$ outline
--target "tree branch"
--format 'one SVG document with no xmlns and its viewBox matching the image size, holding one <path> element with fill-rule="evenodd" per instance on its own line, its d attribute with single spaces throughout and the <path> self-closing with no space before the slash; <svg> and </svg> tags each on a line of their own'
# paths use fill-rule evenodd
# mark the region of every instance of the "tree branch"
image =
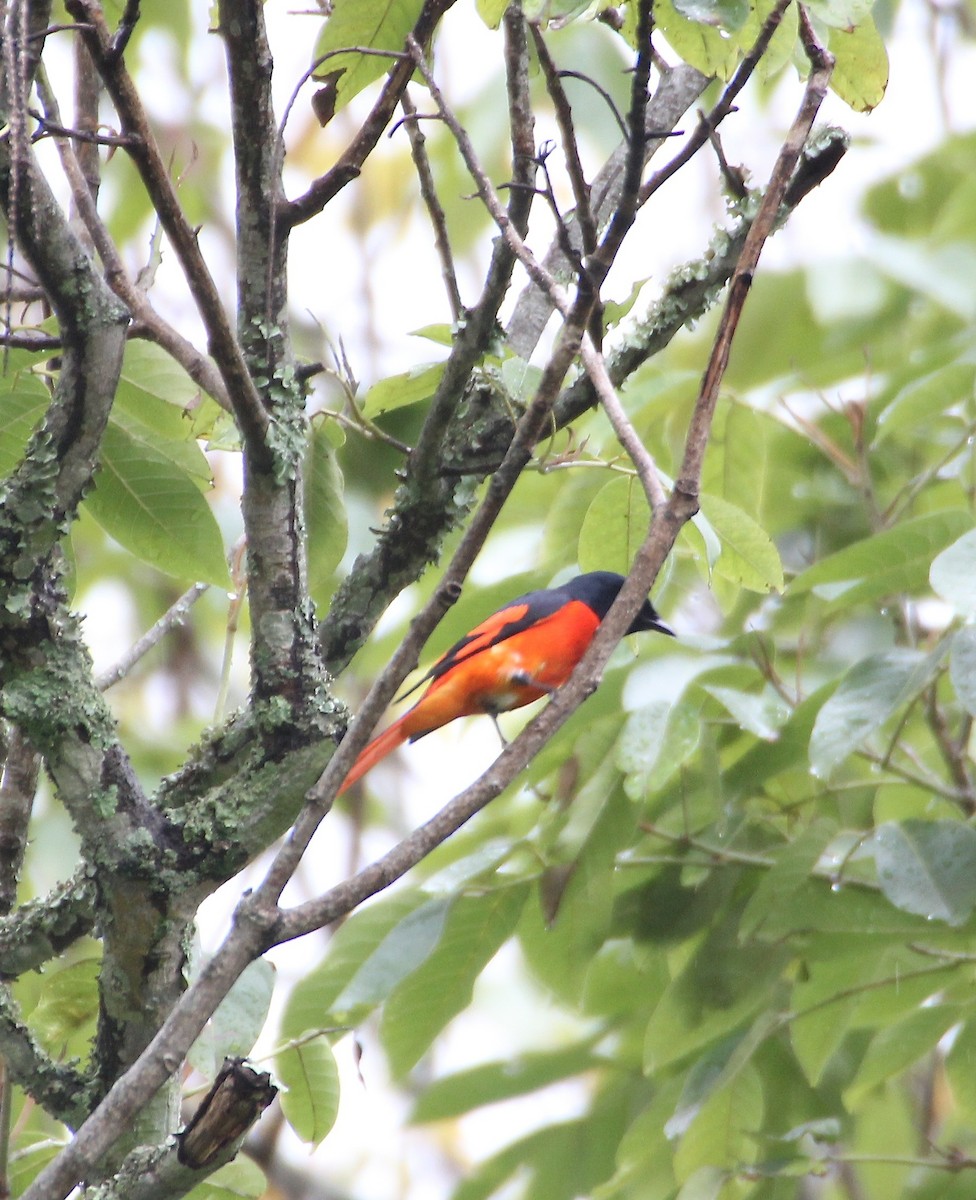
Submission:
<svg viewBox="0 0 976 1200">
<path fill-rule="evenodd" d="M 142 335 L 162 347 L 187 371 L 188 375 L 224 409 L 230 411 L 230 401 L 222 378 L 211 360 L 203 355 L 156 312 L 141 289 L 134 285 L 98 212 L 91 186 L 68 136 L 57 136 L 54 140 L 79 215 L 103 264 L 107 283 L 112 290 L 127 306 Z M 37 85 L 47 119 L 59 124 L 60 116 L 55 95 L 49 85 L 46 73 L 42 66 L 38 72 Z"/>
<path fill-rule="evenodd" d="M 456 324 L 461 319 L 463 307 L 454 266 L 445 214 L 438 197 L 426 149 L 426 140 L 419 125 L 417 111 L 408 90 L 404 90 L 400 103 L 405 115 L 402 123 L 407 131 L 422 198 L 428 213 L 434 236 L 435 245 L 441 265 L 441 272 L 447 293 L 453 319 Z"/>
<path fill-rule="evenodd" d="M 73 1067 L 54 1062 L 39 1045 L 26 1024 L 20 1019 L 17 1008 L 6 985 L 0 984 L 0 1057 L 5 1061 L 11 1078 L 51 1114 L 70 1125 L 76 1125 L 83 1119 L 90 1101 L 88 1081 Z"/>
<path fill-rule="evenodd" d="M 645 163 L 666 140 L 653 134 L 671 131 L 708 84 L 708 79 L 692 68 L 683 66 L 671 69 L 661 80 L 647 107 L 645 117 Z M 519 297 L 506 327 L 509 344 L 520 357 L 529 359 L 553 311 L 553 304 L 544 287 L 533 281 L 528 284 Z M 616 148 L 589 185 L 593 218 L 598 229 L 605 228 L 615 209 L 621 193 L 628 144 L 625 140 Z M 549 277 L 562 284 L 572 277 L 573 263 L 565 254 L 557 237 L 541 261 Z M 571 213 L 564 218 L 566 231 L 579 255 L 583 247 L 578 215 Z"/>
<path fill-rule="evenodd" d="M 124 132 L 132 140 L 128 150 L 179 260 L 207 332 L 210 352 L 216 363 L 245 441 L 262 461 L 271 466 L 272 456 L 267 441 L 269 420 L 248 370 L 215 284 L 201 252 L 196 235 L 186 219 L 164 163 L 137 90 L 116 47 L 97 0 L 68 0 L 67 9 L 78 22 L 78 29 L 114 103 Z"/>
<path fill-rule="evenodd" d="M 13 979 L 56 958 L 80 938 L 91 933 L 94 927 L 96 898 L 94 884 L 83 873 L 70 882 L 62 884 L 47 897 L 23 904 L 10 915 L 0 920 L 0 980 Z"/>
<path fill-rule="evenodd" d="M 17 729 L 13 727 L 7 740 L 6 755 L 0 779 L 0 916 L 8 913 L 14 906 L 19 878 L 27 843 L 27 832 L 34 801 L 40 764 L 39 758 Z"/>
<path fill-rule="evenodd" d="M 405 58 L 395 62 L 371 111 L 355 138 L 330 171 L 315 181 L 302 196 L 283 204 L 279 211 L 279 219 L 286 228 L 300 224 L 321 212 L 333 197 L 359 175 L 363 164 L 376 145 L 392 118 L 413 72 L 413 64 Z M 442 18 L 456 0 L 426 0 L 410 36 L 421 46 L 427 45 Z"/>
</svg>

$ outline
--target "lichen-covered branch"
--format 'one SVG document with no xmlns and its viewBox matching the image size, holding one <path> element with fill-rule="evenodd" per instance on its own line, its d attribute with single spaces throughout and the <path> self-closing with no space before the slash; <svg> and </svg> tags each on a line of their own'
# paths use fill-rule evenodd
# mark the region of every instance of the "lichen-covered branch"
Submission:
<svg viewBox="0 0 976 1200">
<path fill-rule="evenodd" d="M 7 987 L 0 983 L 0 1057 L 5 1061 L 10 1078 L 22 1087 L 51 1114 L 70 1125 L 75 1125 L 84 1119 L 91 1101 L 90 1084 L 73 1066 L 57 1063 L 46 1054 L 21 1018 Z"/>
<path fill-rule="evenodd" d="M 315 646 L 314 617 L 308 595 L 301 463 L 305 444 L 304 389 L 295 373 L 287 317 L 287 227 L 276 220 L 283 201 L 281 174 L 283 156 L 271 99 L 272 62 L 261 3 L 247 0 L 243 3 L 221 3 L 217 9 L 228 61 L 237 186 L 238 335 L 250 377 L 255 380 L 266 422 L 262 435 L 244 439 L 246 486 L 243 498 L 252 630 L 252 688 L 274 739 L 304 740 L 318 716 L 312 709 L 323 687 Z"/>
<path fill-rule="evenodd" d="M 56 888 L 48 897 L 23 904 L 14 912 L 0 920 L 0 979 L 13 979 L 31 970 L 36 970 L 56 957 L 82 937 L 91 933 L 95 927 L 97 894 L 95 886 L 84 874 Z"/>
</svg>

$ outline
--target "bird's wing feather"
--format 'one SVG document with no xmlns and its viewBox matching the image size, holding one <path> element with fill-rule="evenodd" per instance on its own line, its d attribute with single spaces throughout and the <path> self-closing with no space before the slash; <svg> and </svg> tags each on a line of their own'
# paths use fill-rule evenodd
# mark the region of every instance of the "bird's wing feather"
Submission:
<svg viewBox="0 0 976 1200">
<path fill-rule="evenodd" d="M 428 682 L 439 678 L 461 662 L 537 624 L 562 608 L 566 602 L 566 597 L 553 589 L 535 591 L 517 598 L 487 618 L 451 647 L 438 659 L 424 676 L 396 699 L 403 700 Z"/>
</svg>

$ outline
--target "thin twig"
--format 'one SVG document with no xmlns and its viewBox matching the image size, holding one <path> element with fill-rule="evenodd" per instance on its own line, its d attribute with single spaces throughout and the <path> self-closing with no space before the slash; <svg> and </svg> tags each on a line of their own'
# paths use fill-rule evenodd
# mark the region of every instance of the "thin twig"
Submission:
<svg viewBox="0 0 976 1200">
<path fill-rule="evenodd" d="M 132 139 L 123 135 L 105 134 L 64 126 L 32 108 L 27 111 L 38 122 L 39 128 L 32 136 L 32 141 L 37 141 L 49 137 L 60 137 L 87 144 L 129 148 L 133 143 Z"/>
<path fill-rule="evenodd" d="M 55 140 L 64 172 L 71 190 L 73 202 L 105 269 L 106 282 L 128 307 L 143 336 L 161 346 L 187 371 L 188 375 L 222 407 L 229 412 L 230 402 L 224 382 L 211 360 L 200 352 L 156 312 L 141 289 L 133 284 L 111 237 L 100 216 L 80 164 L 69 140 L 58 135 Z M 47 117 L 55 126 L 60 124 L 56 97 L 42 67 L 38 70 L 36 84 Z"/>
<path fill-rule="evenodd" d="M 547 44 L 537 23 L 533 22 L 530 26 L 540 65 L 545 77 L 548 91 L 553 103 L 556 117 L 560 130 L 567 171 L 575 200 L 577 219 L 580 227 L 583 256 L 593 253 L 597 242 L 597 230 L 590 203 L 590 189 L 586 180 L 579 154 L 571 107 L 560 80 L 565 75 L 577 75 L 569 72 L 559 72 L 549 52 Z M 614 105 L 607 98 L 616 117 L 623 126 L 622 120 Z"/>
<path fill-rule="evenodd" d="M 139 661 L 157 645 L 173 629 L 183 623 L 191 608 L 208 589 L 210 584 L 196 583 L 180 596 L 140 638 L 134 643 L 123 657 L 95 678 L 95 686 L 101 691 L 106 691 L 127 676 Z"/>
<path fill-rule="evenodd" d="M 312 183 L 303 195 L 280 205 L 279 218 L 287 227 L 293 227 L 318 214 L 335 195 L 360 174 L 363 163 L 374 148 L 388 125 L 413 72 L 413 62 L 404 56 L 393 66 L 373 107 L 356 136 L 331 169 Z M 444 14 L 452 7 L 455 0 L 426 0 L 410 35 L 420 45 L 427 45 Z"/>
<path fill-rule="evenodd" d="M 402 94 L 400 103 L 405 115 L 404 121 L 411 148 L 411 153 L 419 181 L 421 196 L 426 207 L 433 231 L 435 246 L 441 265 L 441 272 L 447 292 L 454 322 L 461 319 L 463 308 L 453 260 L 445 213 L 438 196 L 426 149 L 426 141 L 417 121 L 417 111 L 407 89 Z"/>
<path fill-rule="evenodd" d="M 418 71 L 421 75 L 441 116 L 453 135 L 466 167 L 476 185 L 479 197 L 505 239 L 530 277 L 545 291 L 551 284 L 551 276 L 544 270 L 522 238 L 513 227 L 509 216 L 489 178 L 480 163 L 468 133 L 448 105 L 438 85 L 421 47 L 411 35 L 407 42 L 407 48 Z M 569 302 L 564 292 L 560 291 L 560 313 L 565 316 Z"/>
<path fill-rule="evenodd" d="M 98 0 L 69 0 L 68 6 L 72 16 L 82 15 L 86 23 L 81 33 L 117 110 L 124 132 L 135 139 L 128 150 L 180 262 L 186 281 L 208 334 L 209 346 L 244 438 L 258 461 L 271 471 L 273 452 L 266 439 L 270 420 L 248 370 L 234 330 L 192 228 L 179 201 L 138 92 L 121 56 L 114 52 L 111 36 Z"/>
<path fill-rule="evenodd" d="M 707 116 L 700 118 L 696 128 L 680 151 L 662 168 L 651 176 L 641 188 L 639 202 L 641 206 L 669 179 L 691 159 L 708 141 L 711 133 L 734 109 L 734 101 L 749 80 L 769 46 L 770 41 L 793 0 L 777 0 L 776 4 L 767 17 L 753 46 L 743 58 L 719 99 Z"/>
<path fill-rule="evenodd" d="M 582 342 L 582 359 L 586 370 L 617 437 L 633 463 L 652 512 L 665 508 L 667 501 L 653 458 L 643 444 L 626 414 L 607 371 L 605 360 L 587 335 Z"/>
</svg>

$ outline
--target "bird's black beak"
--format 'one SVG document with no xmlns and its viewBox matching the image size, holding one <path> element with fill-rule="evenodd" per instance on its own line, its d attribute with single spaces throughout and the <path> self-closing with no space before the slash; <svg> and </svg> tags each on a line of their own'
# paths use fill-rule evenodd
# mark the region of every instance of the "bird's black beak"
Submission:
<svg viewBox="0 0 976 1200">
<path fill-rule="evenodd" d="M 627 634 L 649 631 L 653 631 L 672 637 L 676 636 L 675 631 L 661 619 L 651 603 L 647 600 L 638 613 L 629 629 Z"/>
</svg>

